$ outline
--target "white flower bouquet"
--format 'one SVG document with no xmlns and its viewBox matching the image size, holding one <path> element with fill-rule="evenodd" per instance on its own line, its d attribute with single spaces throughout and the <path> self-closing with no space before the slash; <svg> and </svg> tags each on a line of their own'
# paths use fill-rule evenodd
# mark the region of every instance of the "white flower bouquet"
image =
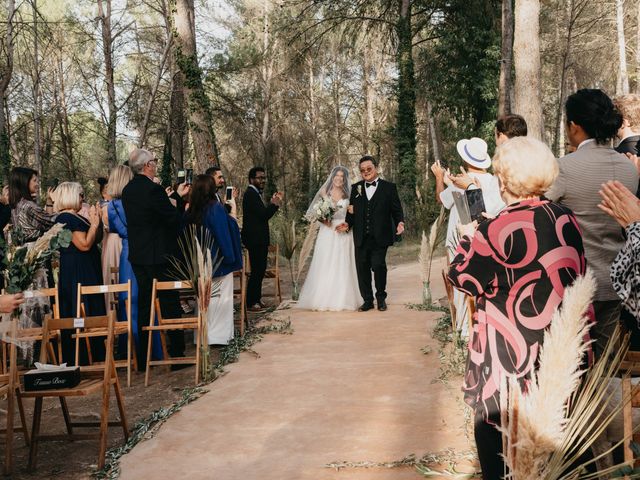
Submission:
<svg viewBox="0 0 640 480">
<path fill-rule="evenodd" d="M 313 206 L 309 215 L 308 214 L 308 219 L 311 223 L 315 221 L 324 222 L 331 221 L 333 217 L 337 210 L 336 206 L 330 198 L 325 197 L 321 199 L 315 204 Z"/>
</svg>

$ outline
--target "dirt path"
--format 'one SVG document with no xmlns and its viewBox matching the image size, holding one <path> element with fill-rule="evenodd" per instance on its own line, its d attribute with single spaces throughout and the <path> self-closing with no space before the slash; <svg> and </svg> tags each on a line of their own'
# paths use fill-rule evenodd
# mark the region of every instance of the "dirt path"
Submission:
<svg viewBox="0 0 640 480">
<path fill-rule="evenodd" d="M 454 379 L 450 386 L 431 381 L 437 377 L 440 365 L 437 343 L 429 335 L 440 313 L 409 310 L 404 304 L 419 301 L 421 295 L 417 264 L 397 266 L 390 271 L 389 308 L 388 312 L 347 313 L 331 314 L 292 310 L 281 310 L 278 315 L 291 317 L 294 335 L 269 335 L 254 347 L 260 358 L 245 353 L 239 362 L 229 366 L 227 375 L 210 386 L 210 392 L 169 419 L 154 438 L 140 444 L 121 460 L 121 479 L 151 478 L 155 480 L 181 478 L 234 480 L 415 479 L 424 478 L 412 468 L 348 468 L 337 471 L 325 466 L 336 461 L 363 462 L 385 462 L 399 460 L 411 453 L 418 455 L 450 448 L 462 451 L 470 448 L 463 429 L 464 418 L 459 396 L 459 380 Z M 434 299 L 443 296 L 442 286 L 435 286 Z M 429 345 L 433 352 L 426 356 L 420 350 Z"/>
</svg>

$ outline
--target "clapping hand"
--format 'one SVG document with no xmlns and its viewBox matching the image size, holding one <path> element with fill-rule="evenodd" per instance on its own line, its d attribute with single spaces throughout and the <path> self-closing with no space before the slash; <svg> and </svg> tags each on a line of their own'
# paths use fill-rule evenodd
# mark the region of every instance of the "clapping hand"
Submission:
<svg viewBox="0 0 640 480">
<path fill-rule="evenodd" d="M 89 209 L 88 216 L 91 228 L 92 227 L 98 227 L 100 223 L 100 208 L 98 204 L 94 205 L 92 205 Z"/>
<path fill-rule="evenodd" d="M 401 235 L 404 233 L 405 227 L 404 222 L 400 222 L 397 226 L 396 235 Z"/>
<path fill-rule="evenodd" d="M 602 185 L 602 189 L 599 192 L 602 198 L 602 202 L 597 206 L 602 210 L 614 218 L 622 227 L 626 228 L 629 224 L 640 221 L 640 201 L 631 191 L 618 181 L 609 181 Z"/>
<path fill-rule="evenodd" d="M 281 206 L 284 197 L 284 193 L 280 192 L 275 192 L 277 193 L 274 193 L 271 199 L 271 203 L 277 206 Z"/>
</svg>

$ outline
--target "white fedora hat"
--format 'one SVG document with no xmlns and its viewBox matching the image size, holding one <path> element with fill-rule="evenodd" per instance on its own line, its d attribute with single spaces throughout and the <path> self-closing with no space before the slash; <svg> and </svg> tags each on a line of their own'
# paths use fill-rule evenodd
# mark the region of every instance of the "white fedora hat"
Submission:
<svg viewBox="0 0 640 480">
<path fill-rule="evenodd" d="M 456 147 L 459 154 L 465 162 L 475 167 L 485 169 L 491 166 L 491 158 L 488 154 L 488 147 L 486 142 L 480 138 L 474 137 L 472 138 L 459 140 Z"/>
</svg>

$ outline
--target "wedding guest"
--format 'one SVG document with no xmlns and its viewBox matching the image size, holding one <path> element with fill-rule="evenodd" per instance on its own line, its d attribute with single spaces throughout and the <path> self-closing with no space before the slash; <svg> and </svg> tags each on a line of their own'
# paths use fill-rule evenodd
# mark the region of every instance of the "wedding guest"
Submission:
<svg viewBox="0 0 640 480">
<path fill-rule="evenodd" d="M 507 206 L 495 218 L 479 223 L 460 226 L 461 239 L 447 275 L 455 287 L 476 298 L 476 309 L 469 344 L 469 354 L 464 383 L 465 400 L 475 411 L 475 437 L 483 478 L 493 480 L 504 477 L 501 434 L 495 427 L 500 425 L 499 390 L 505 375 L 519 379 L 523 388 L 533 372 L 543 342 L 545 329 L 549 326 L 554 311 L 561 303 L 564 291 L 578 276 L 585 273 L 586 265 L 581 234 L 574 214 L 566 207 L 551 202 L 542 197 L 558 175 L 558 166 L 553 154 L 544 143 L 529 137 L 517 137 L 503 144 L 496 150 L 493 167 L 500 184 L 500 192 Z M 548 259 L 563 259 L 559 263 Z"/>
<path fill-rule="evenodd" d="M 104 206 L 111 198 L 108 193 L 108 179 L 104 177 L 97 177 L 97 183 L 99 187 L 99 194 L 100 198 L 99 203 L 100 207 Z"/>
<path fill-rule="evenodd" d="M 267 307 L 262 301 L 262 284 L 267 267 L 268 249 L 270 241 L 269 221 L 278 210 L 283 199 L 283 194 L 279 192 L 275 193 L 268 204 L 264 202 L 262 195 L 267 179 L 265 169 L 261 167 L 253 167 L 249 172 L 248 178 L 250 184 L 243 197 L 243 217 L 242 240 L 248 251 L 251 270 L 247 286 L 246 302 L 249 312 L 262 312 Z"/>
<path fill-rule="evenodd" d="M 637 148 L 640 141 L 640 95 L 630 94 L 617 97 L 613 101 L 616 108 L 622 116 L 622 125 L 615 134 L 619 142 L 615 149 L 617 152 L 625 154 L 628 153 L 635 155 L 640 153 Z"/>
<path fill-rule="evenodd" d="M 210 175 L 204 174 L 196 177 L 192 187 L 190 204 L 185 216 L 187 226 L 194 225 L 199 229 L 206 229 L 213 237 L 212 258 L 217 258 L 221 262 L 214 273 L 214 282 L 220 282 L 220 290 L 219 297 L 211 297 L 208 313 L 208 345 L 227 345 L 234 335 L 233 272 L 242 269 L 242 250 L 239 227 L 235 219 L 228 214 L 223 205 L 217 198 L 215 181 Z"/>
<path fill-rule="evenodd" d="M 594 350 L 596 358 L 601 354 L 611 333 L 620 320 L 620 300 L 612 287 L 609 271 L 613 260 L 624 244 L 623 233 L 616 221 L 607 215 L 598 208 L 599 191 L 603 182 L 617 179 L 632 191 L 638 187 L 638 173 L 627 157 L 610 148 L 610 142 L 623 124 L 622 116 L 615 108 L 612 101 L 603 91 L 596 89 L 582 89 L 570 96 L 565 104 L 567 138 L 578 150 L 558 160 L 559 176 L 546 194 L 547 198 L 569 208 L 574 212 L 582 232 L 587 261 L 597 280 L 597 287 L 593 303 L 597 322 L 590 332 L 595 339 Z"/>
<path fill-rule="evenodd" d="M 470 188 L 482 188 L 483 198 L 487 213 L 492 216 L 505 207 L 500 195 L 497 179 L 486 170 L 491 166 L 491 157 L 487 154 L 488 146 L 484 140 L 475 137 L 470 139 L 462 139 L 457 144 L 457 150 L 464 163 L 464 167 L 461 168 L 462 176 L 454 176 L 444 170 L 440 164 L 435 163 L 431 168 L 436 180 L 436 200 L 450 211 L 446 240 L 447 249 L 455 249 L 457 236 L 456 227 L 459 222 L 459 215 L 455 206 L 453 192 L 461 193 Z"/>
<path fill-rule="evenodd" d="M 496 146 L 500 146 L 505 142 L 512 138 L 522 136 L 527 136 L 527 125 L 525 120 L 522 116 L 515 114 L 506 114 L 497 119 L 495 127 L 495 138 Z"/>
<path fill-rule="evenodd" d="M 60 264 L 58 284 L 60 314 L 62 318 L 78 317 L 77 306 L 78 283 L 84 286 L 100 285 L 103 281 L 100 254 L 97 246 L 102 239 L 102 229 L 99 206 L 92 206 L 89 210 L 89 219 L 85 218 L 78 213 L 82 207 L 81 186 L 78 182 L 62 182 L 55 191 L 54 211 L 58 213 L 57 222 L 64 224 L 66 229 L 72 231 L 72 240 L 68 247 L 60 249 Z M 106 315 L 104 295 L 88 295 L 82 298 L 86 316 Z M 63 361 L 75 366 L 75 342 L 72 338 L 72 330 L 62 331 L 62 345 Z M 104 358 L 104 349 L 103 338 L 94 338 L 90 341 L 93 361 L 99 361 Z M 87 357 L 83 342 L 81 342 L 83 350 L 79 363 L 86 364 Z"/>
<path fill-rule="evenodd" d="M 131 279 L 131 321 L 135 347 L 139 349 L 138 328 L 138 285 L 129 258 L 129 247 L 127 221 L 121 198 L 123 188 L 133 179 L 133 173 L 128 166 L 121 165 L 114 168 L 110 174 L 107 192 L 111 199 L 107 205 L 107 221 L 109 225 L 109 231 L 120 236 L 122 247 L 118 263 L 119 270 L 118 277 L 119 283 L 125 283 Z M 121 314 L 119 321 L 126 321 L 126 307 L 127 293 L 120 293 L 118 297 L 119 305 L 118 310 Z M 154 350 L 152 355 L 154 359 L 162 359 L 162 351 L 159 332 L 155 332 L 153 346 Z M 126 349 L 126 344 L 121 346 Z"/>
<path fill-rule="evenodd" d="M 9 184 L 9 204 L 11 208 L 11 220 L 14 230 L 19 230 L 20 235 L 14 235 L 13 241 L 19 243 L 26 243 L 36 240 L 52 227 L 55 222 L 55 214 L 53 214 L 53 201 L 51 197 L 51 188 L 47 192 L 46 212 L 34 200 L 38 194 L 39 186 L 39 179 L 36 170 L 24 167 L 15 167 L 11 170 Z"/>
<path fill-rule="evenodd" d="M 104 230 L 103 235 L 101 263 L 103 275 L 103 283 L 107 285 L 112 283 L 112 279 L 111 268 L 119 268 L 120 259 L 122 250 L 122 241 L 118 233 L 111 231 L 108 216 L 108 207 L 113 197 L 109 193 L 113 191 L 112 182 L 118 182 L 116 189 L 120 198 L 121 191 L 124 186 L 122 182 L 126 180 L 125 185 L 130 180 L 125 170 L 118 166 L 112 170 L 108 180 L 104 179 L 104 187 L 101 186 L 100 194 L 101 198 L 100 202 L 102 221 Z M 129 171 L 131 170 L 127 167 L 123 167 Z M 98 179 L 100 183 L 102 177 Z"/>
<path fill-rule="evenodd" d="M 223 203 L 228 213 L 237 219 L 237 205 L 236 201 L 239 195 L 238 189 L 234 187 L 230 200 L 226 198 L 226 180 L 219 166 L 213 166 L 206 170 L 205 174 L 212 176 L 216 185 L 216 195 L 219 202 Z"/>
<path fill-rule="evenodd" d="M 640 320 L 640 200 L 622 183 L 618 181 L 609 181 L 602 185 L 600 193 L 602 200 L 599 207 L 608 214 L 625 229 L 626 237 L 626 242 L 615 258 L 611 265 L 610 274 L 613 288 L 621 300 L 625 310 L 631 317 L 632 325 L 626 324 L 631 334 L 631 348 L 636 351 L 640 346 L 640 336 L 637 325 Z"/>
<path fill-rule="evenodd" d="M 172 280 L 169 273 L 168 257 L 177 253 L 177 237 L 180 218 L 184 209 L 183 196 L 189 193 L 189 186 L 181 183 L 172 194 L 175 207 L 163 187 L 153 181 L 157 171 L 157 160 L 150 151 L 143 149 L 135 149 L 129 156 L 129 165 L 134 174 L 133 178 L 123 189 L 121 198 L 126 220 L 129 245 L 129 260 L 138 284 L 138 333 L 139 347 L 137 351 L 138 369 L 143 372 L 146 368 L 146 361 L 148 340 L 147 333 L 141 329 L 149 324 L 151 295 L 153 279 L 164 281 Z M 180 318 L 182 313 L 180 306 L 178 293 L 174 291 L 161 292 L 159 299 L 163 313 L 168 318 Z M 173 357 L 184 357 L 184 337 L 182 331 L 169 331 L 168 335 L 170 339 L 169 354 Z M 172 365 L 172 370 L 184 369 L 184 365 Z"/>
</svg>

